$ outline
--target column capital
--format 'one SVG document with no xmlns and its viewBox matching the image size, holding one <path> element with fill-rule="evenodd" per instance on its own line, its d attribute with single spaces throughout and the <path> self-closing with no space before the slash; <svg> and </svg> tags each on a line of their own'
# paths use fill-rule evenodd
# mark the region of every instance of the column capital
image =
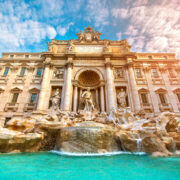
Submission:
<svg viewBox="0 0 180 180">
<path fill-rule="evenodd" d="M 113 66 L 111 62 L 106 62 L 105 65 L 105 67 L 109 67 L 112 68 Z"/>
<path fill-rule="evenodd" d="M 71 62 L 67 62 L 65 66 L 67 67 L 65 68 L 70 68 L 68 67 L 73 68 L 73 63 Z"/>
</svg>

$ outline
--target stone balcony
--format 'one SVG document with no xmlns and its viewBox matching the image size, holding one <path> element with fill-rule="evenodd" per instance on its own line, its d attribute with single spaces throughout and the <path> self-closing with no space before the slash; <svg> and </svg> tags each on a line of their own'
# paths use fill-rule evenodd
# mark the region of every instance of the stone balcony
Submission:
<svg viewBox="0 0 180 180">
<path fill-rule="evenodd" d="M 24 74 L 23 76 L 21 75 L 16 75 L 15 82 L 13 83 L 19 83 L 24 84 L 26 79 Z"/>
<path fill-rule="evenodd" d="M 34 75 L 32 79 L 32 82 L 30 83 L 35 84 L 40 84 L 42 79 L 42 76 L 40 76 Z"/>
<path fill-rule="evenodd" d="M 161 112 L 165 111 L 169 111 L 172 112 L 173 111 L 172 107 L 170 103 L 162 103 L 164 104 L 159 103 L 159 108 Z"/>
<path fill-rule="evenodd" d="M 147 112 L 153 112 L 153 107 L 151 103 L 143 103 L 142 106 L 143 110 Z"/>
<path fill-rule="evenodd" d="M 27 112 L 28 111 L 32 111 L 36 109 L 37 105 L 37 103 L 26 103 L 24 107 L 24 111 Z"/>
<path fill-rule="evenodd" d="M 0 78 L 0 84 L 6 84 L 8 80 L 8 76 L 1 75 Z"/>
<path fill-rule="evenodd" d="M 18 109 L 19 103 L 7 103 L 5 106 L 4 111 L 7 111 L 5 112 L 10 111 L 16 112 Z"/>
</svg>

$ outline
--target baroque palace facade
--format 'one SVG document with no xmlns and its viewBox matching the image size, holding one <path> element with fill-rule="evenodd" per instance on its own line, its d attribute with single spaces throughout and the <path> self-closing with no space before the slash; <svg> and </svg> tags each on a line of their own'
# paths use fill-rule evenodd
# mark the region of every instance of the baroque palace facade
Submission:
<svg viewBox="0 0 180 180">
<path fill-rule="evenodd" d="M 117 41 L 105 40 L 100 39 L 101 32 L 95 31 L 91 27 L 87 27 L 83 32 L 78 33 L 78 40 L 52 40 L 48 45 L 48 51 L 40 53 L 3 53 L 0 62 L 0 69 L 1 73 L 0 80 L 0 117 L 9 120 L 12 116 L 21 117 L 27 112 L 36 113 L 47 113 L 51 106 L 51 98 L 57 89 L 60 91 L 61 97 L 59 105 L 61 111 L 77 112 L 83 108 L 83 103 L 81 99 L 82 93 L 88 89 L 91 93 L 94 106 L 100 112 L 108 112 L 113 108 L 118 108 L 120 95 L 124 94 L 126 101 L 124 106 L 130 107 L 132 112 L 136 112 L 143 110 L 150 115 L 157 115 L 161 112 L 166 111 L 170 111 L 180 115 L 180 60 L 175 58 L 175 54 L 169 53 L 138 53 L 130 51 L 131 46 L 124 40 Z"/>
</svg>

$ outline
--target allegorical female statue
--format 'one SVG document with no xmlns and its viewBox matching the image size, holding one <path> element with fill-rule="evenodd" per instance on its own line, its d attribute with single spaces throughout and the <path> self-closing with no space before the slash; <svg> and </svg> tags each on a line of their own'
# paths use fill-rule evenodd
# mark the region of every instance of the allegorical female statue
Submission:
<svg viewBox="0 0 180 180">
<path fill-rule="evenodd" d="M 124 89 L 122 87 L 121 89 L 117 96 L 118 103 L 120 107 L 126 107 L 127 106 L 126 101 L 126 93 Z"/>
<path fill-rule="evenodd" d="M 89 88 L 83 92 L 81 96 L 83 101 L 85 105 L 84 110 L 88 112 L 93 112 L 91 111 L 95 110 L 94 103 L 93 105 L 92 95 Z"/>
<path fill-rule="evenodd" d="M 51 99 L 52 104 L 52 108 L 56 110 L 59 109 L 60 103 L 60 98 L 61 98 L 59 89 L 55 89 L 57 90 L 52 94 Z"/>
</svg>

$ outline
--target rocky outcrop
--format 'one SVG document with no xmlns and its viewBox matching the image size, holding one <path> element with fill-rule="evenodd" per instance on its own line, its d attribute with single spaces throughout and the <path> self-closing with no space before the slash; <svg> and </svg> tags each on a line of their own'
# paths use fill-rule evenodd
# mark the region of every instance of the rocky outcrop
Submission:
<svg viewBox="0 0 180 180">
<path fill-rule="evenodd" d="M 41 140 L 43 139 L 43 134 L 35 133 L 31 133 L 25 134 L 21 132 L 10 130 L 9 130 L 5 128 L 0 128 L 0 152 L 3 153 L 16 152 L 14 151 L 25 152 L 34 152 L 38 151 L 39 148 L 41 144 Z"/>
<path fill-rule="evenodd" d="M 96 113 L 96 117 L 90 121 L 81 113 L 56 112 L 54 111 L 47 115 L 38 115 L 27 116 L 22 119 L 13 119 L 7 123 L 6 128 L 1 128 L 0 133 L 0 152 L 23 152 L 46 151 L 52 150 L 55 148 L 60 151 L 64 151 L 80 153 L 94 153 L 118 151 L 141 152 L 153 153 L 154 156 L 168 156 L 180 148 L 180 131 L 179 120 L 175 117 L 173 113 L 168 112 L 162 113 L 159 117 L 155 117 L 148 119 L 141 115 L 134 116 L 129 110 L 121 110 L 117 111 L 112 111 L 108 117 L 106 113 L 98 114 Z M 112 120 L 114 116 L 116 119 Z"/>
</svg>

